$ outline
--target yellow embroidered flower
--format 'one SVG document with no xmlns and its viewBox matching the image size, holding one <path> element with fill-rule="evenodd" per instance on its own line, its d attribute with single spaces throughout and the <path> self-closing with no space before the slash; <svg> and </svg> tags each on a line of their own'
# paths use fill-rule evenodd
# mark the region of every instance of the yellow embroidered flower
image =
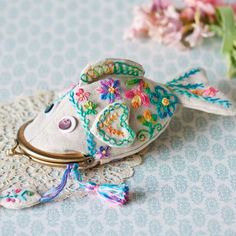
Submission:
<svg viewBox="0 0 236 236">
<path fill-rule="evenodd" d="M 137 118 L 141 123 L 145 126 L 151 127 L 153 123 L 154 124 L 155 124 L 157 120 L 157 116 L 156 114 L 152 114 L 150 110 L 145 110 L 143 113 L 143 115 L 138 115 Z"/>
<path fill-rule="evenodd" d="M 86 113 L 89 114 L 97 114 L 96 107 L 97 109 L 97 104 L 96 104 L 91 101 L 87 101 L 86 105 L 85 103 L 84 106 L 85 110 L 86 108 Z"/>
<path fill-rule="evenodd" d="M 202 96 L 204 92 L 204 90 L 196 89 L 191 90 L 192 93 L 198 95 Z"/>
<path fill-rule="evenodd" d="M 169 99 L 165 98 L 162 99 L 162 103 L 164 106 L 168 106 L 170 104 Z"/>
<path fill-rule="evenodd" d="M 145 110 L 143 114 L 144 117 L 146 121 L 150 122 L 152 119 L 152 115 L 150 111 L 151 110 Z"/>
<path fill-rule="evenodd" d="M 136 95 L 137 96 L 134 96 L 131 102 L 131 104 L 133 108 L 137 108 L 141 106 L 142 102 L 142 101 L 140 96 Z"/>
</svg>

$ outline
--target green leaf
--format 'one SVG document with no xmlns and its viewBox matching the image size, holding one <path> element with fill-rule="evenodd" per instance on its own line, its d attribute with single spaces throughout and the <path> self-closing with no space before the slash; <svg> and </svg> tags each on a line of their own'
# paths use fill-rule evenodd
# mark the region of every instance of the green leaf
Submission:
<svg viewBox="0 0 236 236">
<path fill-rule="evenodd" d="M 222 37 L 223 37 L 223 31 L 221 26 L 214 24 L 213 24 L 209 26 L 210 30 L 210 31 L 214 32 L 217 36 Z"/>
<path fill-rule="evenodd" d="M 222 52 L 225 54 L 229 53 L 232 50 L 234 41 L 236 37 L 236 29 L 234 17 L 234 13 L 232 8 L 230 7 L 219 7 L 218 9 L 217 7 L 218 20 L 219 18 L 223 34 L 223 39 Z"/>
<path fill-rule="evenodd" d="M 126 82 L 127 87 L 128 86 L 132 86 L 135 85 L 139 83 L 141 79 L 138 79 L 134 78 L 136 79 L 131 79 Z"/>
</svg>

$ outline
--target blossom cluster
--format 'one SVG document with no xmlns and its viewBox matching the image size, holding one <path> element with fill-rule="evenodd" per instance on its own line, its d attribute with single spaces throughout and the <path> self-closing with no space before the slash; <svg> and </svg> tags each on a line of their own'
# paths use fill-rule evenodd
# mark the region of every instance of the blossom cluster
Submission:
<svg viewBox="0 0 236 236">
<path fill-rule="evenodd" d="M 178 9 L 167 0 L 154 0 L 151 5 L 147 6 L 135 7 L 135 15 L 132 26 L 127 32 L 125 36 L 126 38 L 131 39 L 138 37 L 150 37 L 157 40 L 161 43 L 183 47 L 194 47 L 200 44 L 203 38 L 211 37 L 214 36 L 214 32 L 210 30 L 210 26 L 216 21 L 216 8 L 222 6 L 227 5 L 221 0 L 185 0 L 186 8 Z M 236 3 L 232 5 L 236 13 Z"/>
</svg>

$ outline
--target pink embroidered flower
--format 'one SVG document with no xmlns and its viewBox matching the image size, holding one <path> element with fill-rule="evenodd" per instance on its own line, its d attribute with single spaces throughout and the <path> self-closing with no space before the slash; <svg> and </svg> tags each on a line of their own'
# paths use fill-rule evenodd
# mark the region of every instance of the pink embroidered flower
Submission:
<svg viewBox="0 0 236 236">
<path fill-rule="evenodd" d="M 204 90 L 204 93 L 202 93 L 206 96 L 210 96 L 212 97 L 216 96 L 216 95 L 219 90 L 213 87 L 209 87 L 208 89 Z"/>
<path fill-rule="evenodd" d="M 77 98 L 78 96 L 78 100 L 79 102 L 86 101 L 90 95 L 90 93 L 89 92 L 85 92 L 84 89 L 81 88 L 79 89 L 78 90 L 76 93 Z"/>
<path fill-rule="evenodd" d="M 101 86 L 101 87 L 96 90 L 101 94 L 101 99 L 105 100 L 109 100 L 109 103 L 113 103 L 116 99 L 121 99 L 121 94 L 120 81 L 118 80 L 114 80 L 111 78 L 107 79 L 109 80 L 105 80 L 100 82 Z"/>
<path fill-rule="evenodd" d="M 137 108 L 141 106 L 141 105 L 148 106 L 150 105 L 150 100 L 147 94 L 143 91 L 144 89 L 145 84 L 143 80 L 141 80 L 137 88 L 134 88 L 125 92 L 125 96 L 130 99 L 132 99 L 131 104 L 133 108 Z"/>
<path fill-rule="evenodd" d="M 21 189 L 17 188 L 16 190 L 15 188 L 15 193 L 20 193 L 21 191 Z"/>
</svg>

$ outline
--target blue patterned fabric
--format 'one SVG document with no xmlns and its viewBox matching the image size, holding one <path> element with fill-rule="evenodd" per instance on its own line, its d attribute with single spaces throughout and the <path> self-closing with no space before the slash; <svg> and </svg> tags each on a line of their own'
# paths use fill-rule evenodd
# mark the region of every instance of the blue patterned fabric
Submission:
<svg viewBox="0 0 236 236">
<path fill-rule="evenodd" d="M 51 236 L 96 235 L 110 236 L 125 235 L 155 235 L 172 236 L 179 235 L 184 236 L 217 235 L 232 236 L 236 235 L 236 118 L 215 116 L 192 110 L 180 108 L 163 135 L 153 143 L 146 155 L 143 164 L 135 168 L 135 176 L 127 181 L 133 196 L 129 204 L 123 207 L 111 207 L 93 196 L 89 196 L 81 200 L 74 200 L 70 199 L 63 202 L 46 204 L 30 209 L 19 211 L 0 209 L 0 236 L 11 236 L 18 235 L 22 236 L 37 235 Z M 235 81 L 223 81 L 226 70 L 224 59 L 219 52 L 220 42 L 214 39 L 206 41 L 203 46 L 189 52 L 180 52 L 174 49 L 165 47 L 153 42 L 127 42 L 122 39 L 124 30 L 129 27 L 132 17 L 131 11 L 134 6 L 144 2 L 140 0 L 130 1 L 124 0 L 102 1 L 91 0 L 83 1 L 68 0 L 64 1 L 43 0 L 39 1 L 30 0 L 12 1 L 0 0 L 0 102 L 8 102 L 19 95 L 31 94 L 41 89 L 61 89 L 70 85 L 74 82 L 78 82 L 80 72 L 87 63 L 95 61 L 108 57 L 129 58 L 138 62 L 143 65 L 146 71 L 146 76 L 163 83 L 170 80 L 189 68 L 198 66 L 206 68 L 210 76 L 210 82 L 217 86 L 236 101 L 236 86 Z"/>
</svg>

